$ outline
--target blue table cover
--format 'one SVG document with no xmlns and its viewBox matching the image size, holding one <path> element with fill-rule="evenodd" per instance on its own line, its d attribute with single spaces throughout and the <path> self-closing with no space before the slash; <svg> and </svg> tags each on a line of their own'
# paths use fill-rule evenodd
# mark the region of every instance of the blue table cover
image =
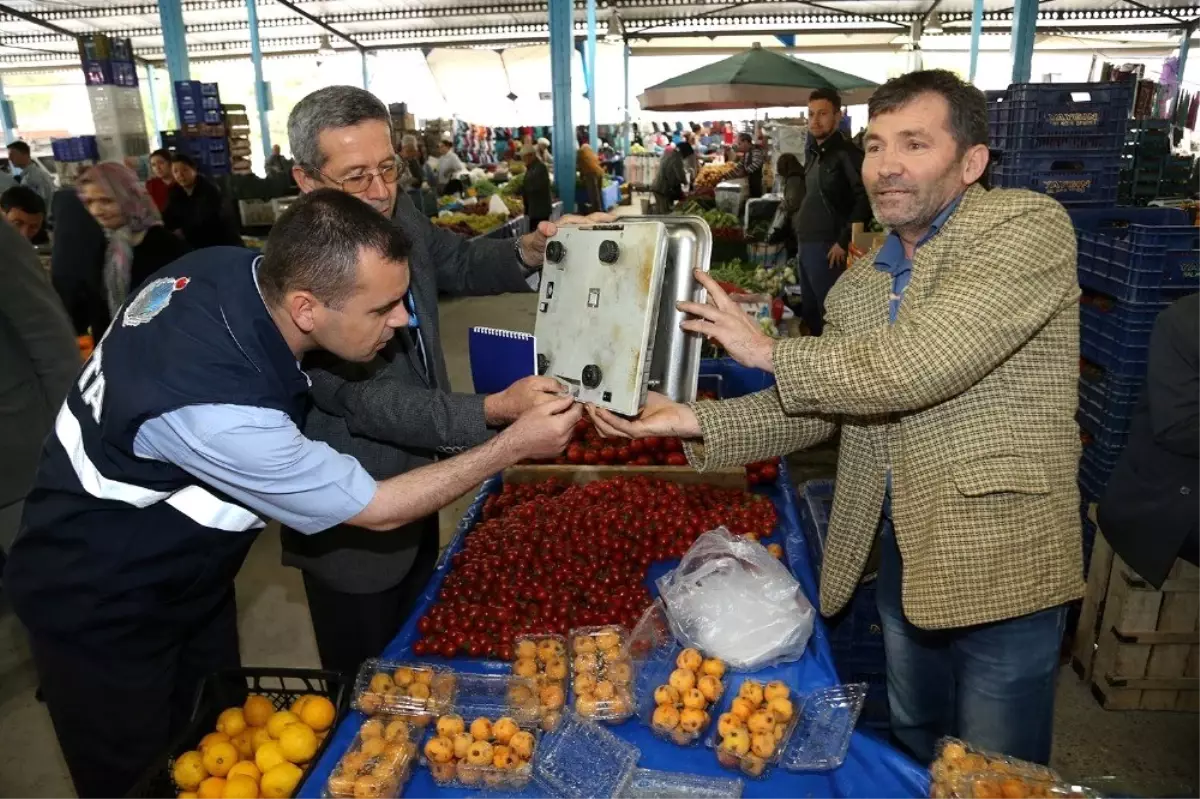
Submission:
<svg viewBox="0 0 1200 799">
<path fill-rule="evenodd" d="M 928 772 L 869 731 L 855 731 L 846 760 L 839 769 L 821 773 L 792 773 L 775 766 L 759 781 L 718 766 L 713 751 L 700 744 L 684 748 L 658 738 L 636 717 L 610 729 L 641 750 L 640 767 L 721 777 L 741 777 L 744 781 L 744 797 L 928 797 Z M 785 549 L 787 563 L 813 605 L 817 604 L 817 585 L 800 523 L 795 492 L 785 464 L 774 485 L 758 488 L 771 498 L 777 509 L 779 522 L 769 541 L 781 542 Z M 411 645 L 417 638 L 416 624 L 435 600 L 450 566 L 450 557 L 462 548 L 466 536 L 481 517 L 484 499 L 501 488 L 499 476 L 489 479 L 459 524 L 455 537 L 444 552 L 419 605 L 383 654 L 386 659 L 413 660 Z M 801 696 L 815 689 L 839 683 L 824 625 L 819 615 L 804 656 L 797 662 L 763 669 L 754 674 L 763 681 L 781 679 Z M 322 758 L 310 769 L 297 797 L 320 797 L 328 777 L 366 717 L 353 709 L 337 728 Z M 438 788 L 425 767 L 419 766 L 401 794 L 408 797 L 470 796 L 481 792 L 459 788 Z M 460 659 L 447 660 L 426 656 L 419 661 L 444 664 L 460 672 L 508 673 L 511 664 Z M 670 562 L 653 565 L 647 579 L 653 591 L 653 580 L 676 564 Z M 542 796 L 533 782 L 520 796 Z M 727 685 L 736 684 L 741 674 L 726 676 Z"/>
</svg>

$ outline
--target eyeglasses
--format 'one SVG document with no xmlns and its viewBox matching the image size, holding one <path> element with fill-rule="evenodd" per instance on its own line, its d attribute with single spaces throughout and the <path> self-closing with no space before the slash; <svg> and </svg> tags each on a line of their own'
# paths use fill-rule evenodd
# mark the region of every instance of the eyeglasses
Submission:
<svg viewBox="0 0 1200 799">
<path fill-rule="evenodd" d="M 393 163 L 379 169 L 371 170 L 342 179 L 335 179 L 318 170 L 312 170 L 325 180 L 338 186 L 340 190 L 353 194 L 361 194 L 367 191 L 378 176 L 385 185 L 395 184 L 398 180 L 400 172 L 399 164 Z"/>
</svg>

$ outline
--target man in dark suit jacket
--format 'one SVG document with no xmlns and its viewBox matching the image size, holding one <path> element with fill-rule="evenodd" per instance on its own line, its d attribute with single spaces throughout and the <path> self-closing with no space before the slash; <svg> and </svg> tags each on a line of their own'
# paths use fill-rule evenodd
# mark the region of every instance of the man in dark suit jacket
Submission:
<svg viewBox="0 0 1200 799">
<path fill-rule="evenodd" d="M 529 220 L 531 230 L 536 230 L 540 223 L 550 219 L 553 204 L 550 175 L 546 165 L 539 160 L 536 149 L 533 145 L 527 144 L 522 148 L 521 156 L 526 168 L 521 191 L 525 213 Z"/>
<path fill-rule="evenodd" d="M 1176 301 L 1158 316 L 1151 337 L 1146 383 L 1134 412 L 1128 442 L 1108 482 L 1106 493 L 1099 506 L 1100 528 L 1111 546 L 1138 575 L 1160 588 L 1178 556 L 1197 563 L 1200 507 L 1200 294 L 1192 294 Z"/>
<path fill-rule="evenodd" d="M 357 458 L 373 476 L 402 473 L 480 443 L 528 408 L 554 399 L 559 386 L 550 378 L 528 377 L 501 393 L 487 396 L 451 392 L 441 349 L 437 295 L 483 295 L 530 290 L 537 280 L 547 239 L 555 228 L 546 221 L 535 231 L 515 240 L 471 239 L 438 228 L 395 186 L 404 165 L 393 149 L 388 109 L 368 91 L 337 85 L 310 94 L 289 115 L 289 140 L 295 163 L 293 173 L 302 192 L 331 186 L 355 195 L 392 219 L 411 240 L 409 310 L 418 323 L 394 337 L 387 348 L 369 364 L 353 364 L 322 356 L 304 363 L 312 381 L 313 406 L 307 417 L 305 433 Z M 398 630 L 435 567 L 439 546 L 437 518 L 432 516 L 385 535 L 344 525 L 319 537 L 283 531 L 284 563 L 302 569 L 320 657 L 324 667 L 353 672 L 364 658 L 378 655 Z"/>
</svg>

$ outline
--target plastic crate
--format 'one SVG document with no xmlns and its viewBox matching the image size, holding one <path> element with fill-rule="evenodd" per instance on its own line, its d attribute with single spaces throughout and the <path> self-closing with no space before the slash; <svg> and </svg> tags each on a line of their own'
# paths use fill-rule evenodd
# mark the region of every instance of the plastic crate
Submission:
<svg viewBox="0 0 1200 799">
<path fill-rule="evenodd" d="M 734 398 L 760 391 L 775 385 L 774 375 L 755 368 L 742 366 L 730 358 L 710 359 L 706 358 L 701 361 L 699 374 L 719 376 L 722 393 L 720 398 Z"/>
<path fill-rule="evenodd" d="M 1147 347 L 1156 317 L 1166 306 L 1166 302 L 1141 303 L 1117 300 L 1105 296 L 1084 291 L 1080 300 L 1080 322 L 1081 338 L 1085 339 L 1096 336 L 1100 336 L 1139 347 Z"/>
<path fill-rule="evenodd" d="M 206 677 L 198 690 L 192 715 L 187 727 L 162 754 L 158 761 L 126 796 L 131 797 L 172 797 L 177 793 L 171 774 L 171 764 L 175 757 L 195 748 L 202 737 L 215 729 L 217 717 L 225 708 L 243 705 L 248 694 L 260 694 L 266 696 L 278 710 L 287 709 L 296 698 L 306 694 L 325 696 L 332 701 L 337 712 L 332 729 L 336 728 L 348 704 L 354 679 L 338 672 L 312 669 L 256 668 L 251 667 L 219 671 Z M 333 735 L 327 735 L 309 764 L 318 762 Z"/>
<path fill-rule="evenodd" d="M 1094 501 L 1102 496 L 1108 480 L 1114 468 L 1121 450 L 1107 448 L 1096 442 L 1086 444 L 1083 448 L 1079 466 L 1079 483 L 1082 495 Z"/>
<path fill-rule="evenodd" d="M 1148 353 L 1148 336 L 1140 339 L 1136 336 L 1113 336 L 1085 331 L 1080 338 L 1080 353 L 1083 358 L 1096 364 L 1110 374 L 1119 375 L 1128 379 L 1142 378 L 1146 372 Z"/>
<path fill-rule="evenodd" d="M 1107 152 L 1115 154 L 1121 150 L 1126 140 L 1129 114 L 1133 95 L 1133 83 L 1095 83 L 1091 84 L 1012 84 L 1001 98 L 994 100 L 989 112 L 991 146 L 1010 152 L 1039 150 Z"/>
<path fill-rule="evenodd" d="M 1131 420 L 1141 392 L 1144 381 L 1140 377 L 1128 378 L 1117 375 L 1109 375 L 1097 366 L 1085 363 L 1081 367 L 1081 373 L 1079 381 L 1079 399 L 1080 409 L 1085 408 L 1097 418 L 1106 418 L 1116 420 Z"/>
<path fill-rule="evenodd" d="M 1049 195 L 1067 207 L 1104 207 L 1116 205 L 1120 171 L 1120 152 L 1096 154 L 1091 152 L 1062 150 L 1045 152 L 1004 152 L 1000 161 L 992 171 L 992 184 L 997 187 L 1026 189 Z"/>
<path fill-rule="evenodd" d="M 1123 449 L 1128 440 L 1130 420 L 1103 416 L 1094 413 L 1092 409 L 1086 406 L 1081 402 L 1076 416 L 1079 426 L 1091 436 L 1091 445 L 1098 445 L 1107 450 L 1118 450 Z"/>
<path fill-rule="evenodd" d="M 839 678 L 843 684 L 862 683 L 867 684 L 867 695 L 859 720 L 859 724 L 868 728 L 885 731 L 890 727 L 890 710 L 888 699 L 886 669 L 877 669 L 871 664 L 852 661 L 837 664 Z"/>
<path fill-rule="evenodd" d="M 834 494 L 834 480 L 809 480 L 800 489 L 799 516 L 814 572 L 819 574 L 822 566 L 824 546 Z"/>
<path fill-rule="evenodd" d="M 1185 211 L 1171 208 L 1118 208 L 1101 211 L 1071 211 L 1071 217 L 1077 231 L 1079 280 L 1082 286 L 1121 300 L 1164 303 L 1200 289 L 1200 228 L 1190 224 Z"/>
</svg>

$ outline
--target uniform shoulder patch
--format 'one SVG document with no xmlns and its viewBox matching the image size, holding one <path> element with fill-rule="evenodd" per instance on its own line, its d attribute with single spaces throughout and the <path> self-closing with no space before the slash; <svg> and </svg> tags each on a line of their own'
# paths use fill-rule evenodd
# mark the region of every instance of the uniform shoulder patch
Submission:
<svg viewBox="0 0 1200 799">
<path fill-rule="evenodd" d="M 147 323 L 164 310 L 169 304 L 174 293 L 186 287 L 191 279 L 187 277 L 162 277 L 154 280 L 144 286 L 126 306 L 122 321 L 123 326 L 132 327 Z"/>
</svg>

